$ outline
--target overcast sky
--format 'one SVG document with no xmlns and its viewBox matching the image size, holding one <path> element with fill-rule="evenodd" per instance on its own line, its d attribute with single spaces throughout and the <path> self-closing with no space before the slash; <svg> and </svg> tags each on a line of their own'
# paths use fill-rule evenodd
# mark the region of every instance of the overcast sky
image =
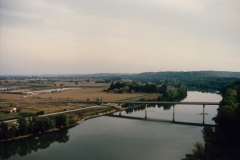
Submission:
<svg viewBox="0 0 240 160">
<path fill-rule="evenodd" d="M 109 73 L 133 73 L 167 71 L 193 71 L 206 70 L 229 71 L 240 71 L 240 0 L 234 0 L 122 0 L 7 0 L 0 0 L 0 75 L 7 74 L 56 74 Z"/>
</svg>

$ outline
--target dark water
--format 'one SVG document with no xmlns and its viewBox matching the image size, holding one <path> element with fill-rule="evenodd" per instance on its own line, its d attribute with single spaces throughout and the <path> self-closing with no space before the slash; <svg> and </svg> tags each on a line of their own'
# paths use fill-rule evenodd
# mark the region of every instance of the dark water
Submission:
<svg viewBox="0 0 240 160">
<path fill-rule="evenodd" d="M 175 159 L 180 159 L 184 157 L 186 153 L 190 153 L 193 147 L 196 142 L 203 142 L 201 131 L 202 127 L 179 125 L 167 123 L 155 122 L 140 120 L 125 119 L 110 117 L 101 117 L 89 120 L 88 120 L 77 126 L 67 130 L 65 130 L 40 137 L 34 137 L 12 142 L 1 144 L 1 148 L 0 157 L 3 159 L 44 159 L 81 159 L 85 160 L 98 159 L 120 159 L 143 160 L 147 159 L 151 160 L 160 159 L 164 160 Z M 165 110 L 157 107 L 155 108 L 150 108 L 148 116 L 154 116 L 162 118 L 171 119 L 172 115 L 171 109 L 169 110 Z M 195 120 L 197 115 L 196 115 L 194 110 L 198 113 L 199 111 L 196 109 L 191 110 L 185 108 L 185 111 L 190 111 L 187 113 L 182 111 L 176 107 L 176 113 L 181 117 L 176 117 L 180 120 L 182 115 L 186 120 Z M 189 92 L 188 97 L 195 96 L 202 97 L 207 96 L 208 101 L 220 101 L 221 97 L 215 94 L 206 94 L 195 92 Z M 130 116 L 144 116 L 144 111 L 134 112 Z M 195 115 L 190 118 L 186 118 L 184 114 L 192 115 L 192 113 Z M 212 107 L 208 112 L 212 112 Z M 216 114 L 216 110 L 211 115 Z M 186 101 L 193 101 L 192 99 Z M 196 101 L 203 101 L 200 99 Z"/>
</svg>

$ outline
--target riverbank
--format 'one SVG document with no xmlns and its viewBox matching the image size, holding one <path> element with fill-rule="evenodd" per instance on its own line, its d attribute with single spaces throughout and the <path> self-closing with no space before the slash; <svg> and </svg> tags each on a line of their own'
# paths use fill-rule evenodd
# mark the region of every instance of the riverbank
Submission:
<svg viewBox="0 0 240 160">
<path fill-rule="evenodd" d="M 80 119 L 77 120 L 76 123 L 66 126 L 63 127 L 63 126 L 59 128 L 54 128 L 46 131 L 33 134 L 29 134 L 15 137 L 13 138 L 0 140 L 0 144 L 2 142 L 7 142 L 21 139 L 30 137 L 35 136 L 47 134 L 54 132 L 56 132 L 60 130 L 70 128 L 80 124 L 85 121 L 89 119 L 90 119 L 102 116 L 109 114 L 111 114 L 115 112 L 116 112 L 120 111 L 116 109 L 111 109 L 110 111 L 100 112 L 102 113 L 92 114 L 86 115 Z M 126 109 L 122 108 L 121 111 L 123 111 Z"/>
</svg>

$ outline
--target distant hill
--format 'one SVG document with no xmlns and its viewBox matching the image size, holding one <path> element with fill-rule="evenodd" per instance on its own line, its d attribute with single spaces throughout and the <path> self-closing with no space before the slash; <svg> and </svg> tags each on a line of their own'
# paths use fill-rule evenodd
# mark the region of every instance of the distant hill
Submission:
<svg viewBox="0 0 240 160">
<path fill-rule="evenodd" d="M 119 76 L 122 78 L 137 80 L 140 80 L 151 81 L 155 79 L 177 79 L 181 80 L 188 79 L 211 77 L 229 77 L 240 78 L 240 72 L 236 72 L 220 71 L 189 71 L 187 72 L 143 72 L 145 73 L 127 75 Z"/>
</svg>

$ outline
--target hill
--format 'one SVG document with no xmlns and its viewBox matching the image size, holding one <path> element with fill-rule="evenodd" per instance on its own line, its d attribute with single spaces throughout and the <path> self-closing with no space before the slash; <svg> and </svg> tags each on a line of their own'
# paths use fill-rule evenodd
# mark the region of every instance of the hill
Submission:
<svg viewBox="0 0 240 160">
<path fill-rule="evenodd" d="M 191 79 L 199 78 L 214 77 L 229 77 L 240 78 L 240 72 L 219 71 L 218 71 L 190 71 L 186 72 L 146 72 L 138 74 L 124 75 L 123 75 L 119 77 L 124 78 L 136 80 L 152 81 L 156 79 L 176 79 L 180 80 Z"/>
</svg>

